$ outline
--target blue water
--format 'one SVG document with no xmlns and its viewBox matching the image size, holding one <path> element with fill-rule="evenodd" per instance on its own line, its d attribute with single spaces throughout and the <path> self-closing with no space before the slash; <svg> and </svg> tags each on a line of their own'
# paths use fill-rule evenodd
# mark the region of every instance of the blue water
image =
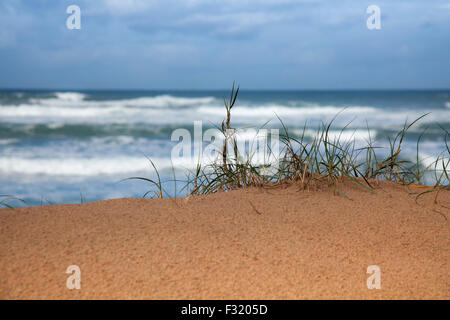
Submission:
<svg viewBox="0 0 450 320">
<path fill-rule="evenodd" d="M 140 197 L 149 189 L 151 185 L 138 181 L 119 181 L 132 176 L 156 177 L 145 155 L 151 157 L 160 171 L 163 180 L 173 179 L 173 168 L 178 179 L 183 179 L 186 166 L 173 167 L 170 158 L 171 151 L 176 142 L 170 141 L 171 133 L 178 128 L 185 128 L 192 132 L 194 121 L 202 121 L 204 130 L 220 124 L 224 116 L 223 97 L 228 95 L 228 91 L 66 91 L 4 90 L 0 93 L 0 194 L 9 194 L 26 200 L 28 205 L 72 203 L 122 197 Z M 387 139 L 400 129 L 406 120 L 410 121 L 426 113 L 430 113 L 419 124 L 412 127 L 402 150 L 406 156 L 415 157 L 417 137 L 426 129 L 420 147 L 420 157 L 429 162 L 445 151 L 444 132 L 439 125 L 450 131 L 450 90 L 368 91 L 249 91 L 241 90 L 237 105 L 232 112 L 232 122 L 235 127 L 259 126 L 269 121 L 267 127 L 280 128 L 277 114 L 288 127 L 293 135 L 299 134 L 306 122 L 307 134 L 311 135 L 322 121 L 328 121 L 345 108 L 335 120 L 333 130 L 337 132 L 348 124 L 349 135 L 362 143 L 368 138 L 367 126 L 380 145 L 386 145 Z M 179 183 L 177 187 L 170 182 L 165 185 L 169 196 L 184 195 Z"/>
</svg>

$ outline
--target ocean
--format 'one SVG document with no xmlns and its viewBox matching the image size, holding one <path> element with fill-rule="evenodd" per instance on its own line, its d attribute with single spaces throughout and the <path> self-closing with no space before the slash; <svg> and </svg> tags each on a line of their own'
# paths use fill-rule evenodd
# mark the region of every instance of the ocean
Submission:
<svg viewBox="0 0 450 320">
<path fill-rule="evenodd" d="M 184 128 L 192 132 L 194 127 L 194 121 L 201 121 L 204 129 L 220 125 L 225 116 L 223 97 L 228 97 L 229 91 L 128 91 L 120 90 L 102 91 L 0 90 L 0 195 L 11 195 L 25 200 L 27 205 L 74 203 L 126 197 L 140 197 L 152 187 L 143 181 L 122 180 L 134 176 L 155 178 L 155 173 L 146 156 L 152 159 L 159 171 L 168 196 L 184 196 L 182 183 L 174 184 L 173 172 L 182 181 L 190 165 L 171 162 L 171 151 L 177 142 L 170 139 L 174 130 Z M 313 136 L 319 123 L 329 121 L 339 113 L 333 123 L 332 134 L 337 134 L 346 126 L 344 137 L 353 138 L 363 143 L 370 137 L 381 146 L 387 146 L 389 140 L 405 123 L 428 113 L 419 123 L 411 128 L 402 148 L 403 156 L 415 158 L 417 137 L 425 130 L 419 149 L 420 159 L 425 163 L 431 163 L 439 154 L 446 153 L 443 128 L 450 131 L 450 90 L 356 91 L 251 91 L 241 90 L 236 105 L 232 111 L 232 125 L 236 127 L 259 126 L 265 125 L 271 128 L 281 128 L 278 115 L 294 136 L 301 133 L 306 124 L 306 135 Z"/>
</svg>

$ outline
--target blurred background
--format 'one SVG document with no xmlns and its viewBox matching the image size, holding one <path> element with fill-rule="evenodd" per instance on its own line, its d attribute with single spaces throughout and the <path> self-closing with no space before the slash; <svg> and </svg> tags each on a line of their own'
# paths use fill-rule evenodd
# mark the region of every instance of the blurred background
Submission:
<svg viewBox="0 0 450 320">
<path fill-rule="evenodd" d="M 153 169 L 143 154 L 152 158 L 165 180 L 173 179 L 170 152 L 174 144 L 169 138 L 175 128 L 192 129 L 194 120 L 202 120 L 205 128 L 220 124 L 224 116 L 223 96 L 227 96 L 234 80 L 241 86 L 241 92 L 231 118 L 235 126 L 258 126 L 270 120 L 268 127 L 281 127 L 275 113 L 287 124 L 292 135 L 300 135 L 305 124 L 310 138 L 321 121 L 330 121 L 339 111 L 346 108 L 335 121 L 333 131 L 336 135 L 348 124 L 347 138 L 365 143 L 370 137 L 383 147 L 406 120 L 411 121 L 424 114 L 430 113 L 411 129 L 403 149 L 407 157 L 415 158 L 417 137 L 425 130 L 420 147 L 420 157 L 424 164 L 430 163 L 445 151 L 444 128 L 450 132 L 450 1 L 301 1 L 279 0 L 254 1 L 236 0 L 209 1 L 197 0 L 174 1 L 113 0 L 91 1 L 23 1 L 3 0 L 0 4 L 0 194 L 9 194 L 26 200 L 27 204 L 74 203 L 118 197 L 142 196 L 150 187 L 141 182 L 120 180 L 134 175 L 154 177 Z M 66 8 L 76 4 L 81 10 L 81 29 L 68 29 Z M 370 4 L 380 7 L 381 29 L 369 30 L 366 21 L 372 15 L 365 11 Z M 179 179 L 183 179 L 185 165 L 175 168 Z M 168 182 L 166 189 L 170 195 L 175 195 L 174 187 Z M 178 184 L 178 195 L 183 195 Z"/>
</svg>

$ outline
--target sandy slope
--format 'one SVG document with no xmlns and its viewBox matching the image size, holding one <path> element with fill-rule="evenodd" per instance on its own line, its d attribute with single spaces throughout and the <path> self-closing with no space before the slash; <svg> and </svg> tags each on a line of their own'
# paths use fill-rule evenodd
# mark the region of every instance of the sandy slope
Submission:
<svg viewBox="0 0 450 320">
<path fill-rule="evenodd" d="M 404 187 L 382 182 L 375 196 L 356 185 L 347 183 L 343 189 L 350 199 L 335 195 L 328 189 L 300 192 L 297 187 L 240 190 L 227 193 L 173 200 L 118 199 L 80 205 L 60 205 L 0 211 L 0 298 L 81 298 L 214 299 L 218 298 L 253 299 L 356 298 L 360 299 L 399 298 L 450 298 L 450 226 L 445 217 L 450 215 L 450 191 L 441 192 L 438 205 L 432 203 L 434 196 L 424 196 L 417 205 Z M 67 290 L 65 268 L 74 264 L 81 268 L 81 290 Z M 368 290 L 366 284 L 368 266 L 376 264 L 381 268 L 381 290 Z"/>
</svg>

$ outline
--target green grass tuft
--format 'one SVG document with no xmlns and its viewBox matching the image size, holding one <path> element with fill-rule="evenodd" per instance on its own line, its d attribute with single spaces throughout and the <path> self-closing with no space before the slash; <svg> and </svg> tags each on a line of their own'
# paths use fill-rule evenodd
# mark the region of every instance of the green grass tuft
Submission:
<svg viewBox="0 0 450 320">
<path fill-rule="evenodd" d="M 424 132 L 420 135 L 417 141 L 416 159 L 407 159 L 402 156 L 402 144 L 409 129 L 428 114 L 425 114 L 411 122 L 406 122 L 401 129 L 393 138 L 389 138 L 387 156 L 381 157 L 379 151 L 386 149 L 376 144 L 367 125 L 369 138 L 364 147 L 357 149 L 355 139 L 346 140 L 342 139 L 343 131 L 348 130 L 349 123 L 343 128 L 338 136 L 332 137 L 330 133 L 333 124 L 339 113 L 328 123 L 323 123 L 318 127 L 316 136 L 312 139 L 305 139 L 306 122 L 299 138 L 292 137 L 281 118 L 276 115 L 281 125 L 280 143 L 282 146 L 277 170 L 273 173 L 267 164 L 257 165 L 252 163 L 250 154 L 240 154 L 236 138 L 236 130 L 231 123 L 231 113 L 236 104 L 239 91 L 233 83 L 229 100 L 224 98 L 225 118 L 219 128 L 224 137 L 220 160 L 204 165 L 199 160 L 195 169 L 188 172 L 183 188 L 187 195 L 198 195 L 251 187 L 271 186 L 292 182 L 298 183 L 301 189 L 310 188 L 316 181 L 325 181 L 338 194 L 344 195 L 339 185 L 343 179 L 349 179 L 369 192 L 374 193 L 373 181 L 381 180 L 397 182 L 406 185 L 423 185 L 425 173 L 434 177 L 433 189 L 418 194 L 417 198 L 427 193 L 436 192 L 436 198 L 440 191 L 449 188 L 450 150 L 448 141 L 449 133 L 443 127 L 445 149 L 430 166 L 424 167 L 419 158 L 419 145 Z M 163 184 L 155 164 L 148 158 L 157 175 L 157 181 L 140 177 L 128 178 L 147 181 L 155 187 L 154 195 L 163 198 Z"/>
</svg>

